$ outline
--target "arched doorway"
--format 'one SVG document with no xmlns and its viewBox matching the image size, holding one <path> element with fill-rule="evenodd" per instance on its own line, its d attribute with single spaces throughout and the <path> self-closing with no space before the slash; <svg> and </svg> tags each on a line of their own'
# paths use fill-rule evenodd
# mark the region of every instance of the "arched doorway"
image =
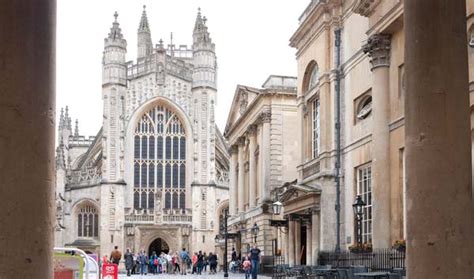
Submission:
<svg viewBox="0 0 474 279">
<path fill-rule="evenodd" d="M 161 252 L 168 253 L 169 251 L 169 245 L 161 238 L 157 238 L 151 243 L 149 247 L 148 253 L 149 257 L 153 252 L 157 252 L 155 253 L 160 256 Z"/>
</svg>

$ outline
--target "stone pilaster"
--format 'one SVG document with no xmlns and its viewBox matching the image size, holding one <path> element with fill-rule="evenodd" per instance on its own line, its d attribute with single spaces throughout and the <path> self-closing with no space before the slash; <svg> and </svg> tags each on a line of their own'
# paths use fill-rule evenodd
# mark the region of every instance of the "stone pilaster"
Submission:
<svg viewBox="0 0 474 279">
<path fill-rule="evenodd" d="M 390 211 L 391 207 L 390 196 L 390 145 L 389 130 L 390 114 L 389 97 L 390 93 L 389 80 L 390 52 L 391 44 L 390 35 L 384 34 L 375 34 L 369 38 L 367 44 L 363 46 L 363 50 L 370 57 L 370 61 L 373 79 L 372 89 L 373 111 L 372 154 L 373 160 L 372 170 L 373 178 L 372 183 L 373 199 L 372 203 L 373 209 L 373 244 L 374 248 L 389 248 L 391 245 L 390 237 L 391 223 Z"/>
<path fill-rule="evenodd" d="M 295 265 L 301 265 L 301 222 L 300 220 L 296 220 L 295 223 L 294 233 L 295 251 Z"/>
<path fill-rule="evenodd" d="M 312 226 L 311 222 L 307 222 L 306 229 L 306 265 L 311 265 L 312 263 Z"/>
<path fill-rule="evenodd" d="M 270 193 L 271 189 L 269 189 L 270 183 L 270 157 L 271 145 L 270 140 L 271 132 L 270 128 L 271 116 L 271 112 L 265 111 L 260 114 L 259 120 L 262 130 L 262 135 L 260 151 L 261 170 L 260 179 L 260 204 L 270 200 Z"/>
<path fill-rule="evenodd" d="M 291 218 L 291 215 L 289 220 L 288 235 L 288 262 L 290 266 L 294 266 L 295 264 L 295 220 Z"/>
<path fill-rule="evenodd" d="M 244 205 L 245 207 L 244 200 L 244 189 L 245 185 L 244 181 L 245 177 L 244 162 L 244 155 L 245 139 L 246 138 L 242 137 L 238 139 L 238 182 L 237 186 L 238 190 L 237 189 L 238 199 L 238 213 L 243 213 L 245 210 Z"/>
<path fill-rule="evenodd" d="M 311 221 L 312 225 L 311 230 L 312 238 L 311 236 L 312 260 L 312 265 L 317 265 L 320 246 L 320 241 L 319 243 L 320 235 L 320 221 L 319 210 L 313 209 L 311 218 L 313 219 Z"/>
<path fill-rule="evenodd" d="M 232 215 L 236 215 L 237 213 L 237 183 L 238 179 L 237 175 L 238 153 L 238 148 L 236 145 L 232 145 L 230 149 L 231 160 L 230 161 L 230 174 L 229 172 L 230 177 L 229 198 L 229 214 Z"/>
<path fill-rule="evenodd" d="M 248 130 L 249 142 L 249 181 L 248 185 L 249 185 L 248 193 L 249 201 L 249 208 L 254 208 L 256 205 L 256 198 L 257 176 L 257 167 L 256 163 L 255 154 L 257 144 L 256 133 L 256 125 L 251 125 Z"/>
<path fill-rule="evenodd" d="M 467 41 L 466 32 L 466 1 L 424 0 L 406 1 L 404 14 L 405 40 L 406 93 L 405 98 L 405 132 L 407 191 L 407 278 L 473 278 L 473 233 L 470 143 L 470 134 Z"/>
</svg>

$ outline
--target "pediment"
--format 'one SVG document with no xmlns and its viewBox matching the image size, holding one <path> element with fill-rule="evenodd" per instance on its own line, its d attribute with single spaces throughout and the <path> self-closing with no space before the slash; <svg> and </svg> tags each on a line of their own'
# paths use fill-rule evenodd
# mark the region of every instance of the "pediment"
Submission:
<svg viewBox="0 0 474 279">
<path fill-rule="evenodd" d="M 286 203 L 292 200 L 312 194 L 319 194 L 321 193 L 321 189 L 320 185 L 315 185 L 299 184 L 298 185 L 296 181 L 292 181 L 294 182 L 286 183 L 280 189 L 279 197 L 280 202 L 285 203 Z"/>
<path fill-rule="evenodd" d="M 233 100 L 230 108 L 229 115 L 227 119 L 226 127 L 224 133 L 225 137 L 228 131 L 247 110 L 249 106 L 259 94 L 259 89 L 254 88 L 248 86 L 238 85 L 235 91 Z"/>
</svg>

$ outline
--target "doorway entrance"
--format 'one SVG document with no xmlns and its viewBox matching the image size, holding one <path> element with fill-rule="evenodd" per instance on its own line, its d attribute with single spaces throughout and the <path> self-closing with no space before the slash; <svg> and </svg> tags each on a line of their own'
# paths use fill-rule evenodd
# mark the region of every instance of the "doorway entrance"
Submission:
<svg viewBox="0 0 474 279">
<path fill-rule="evenodd" d="M 148 251 L 148 255 L 151 256 L 154 251 L 157 254 L 155 255 L 159 255 L 163 252 L 164 253 L 168 253 L 169 251 L 169 246 L 163 239 L 159 238 L 156 238 L 150 245 Z"/>
</svg>

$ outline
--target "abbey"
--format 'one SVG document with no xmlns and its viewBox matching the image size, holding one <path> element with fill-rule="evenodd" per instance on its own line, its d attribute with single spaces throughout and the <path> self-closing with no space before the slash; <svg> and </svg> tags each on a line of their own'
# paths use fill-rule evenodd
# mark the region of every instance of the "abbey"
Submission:
<svg viewBox="0 0 474 279">
<path fill-rule="evenodd" d="M 102 127 L 95 137 L 87 138 L 79 134 L 78 123 L 73 131 L 68 109 L 61 112 L 59 127 L 56 163 L 56 189 L 57 223 L 55 235 L 55 246 L 65 246 L 72 245 L 94 253 L 109 254 L 116 244 L 121 249 L 156 251 L 176 251 L 184 248 L 192 250 L 214 251 L 214 237 L 218 228 L 219 215 L 214 216 L 228 195 L 228 148 L 215 123 L 216 87 L 217 64 L 214 45 L 209 34 L 205 18 L 198 12 L 193 32 L 193 47 L 169 45 L 165 46 L 161 39 L 154 47 L 146 12 L 144 8 L 138 28 L 136 61 L 126 61 L 127 43 L 121 31 L 116 13 L 110 32 L 104 41 L 102 94 L 103 106 Z"/>
</svg>

